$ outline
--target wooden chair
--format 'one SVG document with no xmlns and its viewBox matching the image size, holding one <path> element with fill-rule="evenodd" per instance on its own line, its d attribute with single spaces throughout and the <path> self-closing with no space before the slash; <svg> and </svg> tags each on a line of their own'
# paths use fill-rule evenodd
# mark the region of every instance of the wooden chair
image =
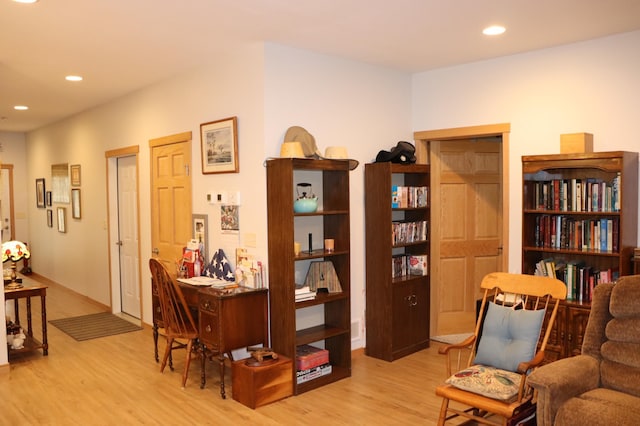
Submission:
<svg viewBox="0 0 640 426">
<path fill-rule="evenodd" d="M 474 334 L 459 344 L 447 345 L 440 348 L 438 352 L 447 356 L 446 369 L 449 380 L 436 388 L 436 394 L 443 398 L 438 424 L 443 425 L 446 421 L 460 416 L 484 424 L 494 424 L 509 425 L 513 419 L 536 411 L 533 402 L 533 389 L 527 385 L 527 374 L 543 362 L 545 348 L 555 320 L 560 300 L 566 299 L 566 286 L 562 281 L 548 277 L 495 272 L 484 277 L 480 286 L 484 294 Z"/>
<path fill-rule="evenodd" d="M 173 350 L 185 348 L 186 352 L 185 364 L 182 379 L 182 388 L 185 387 L 192 355 L 194 353 L 202 355 L 203 348 L 199 341 L 198 327 L 192 315 L 179 286 L 171 276 L 163 264 L 156 259 L 150 258 L 149 265 L 158 294 L 167 344 L 160 367 L 162 373 Z"/>
</svg>

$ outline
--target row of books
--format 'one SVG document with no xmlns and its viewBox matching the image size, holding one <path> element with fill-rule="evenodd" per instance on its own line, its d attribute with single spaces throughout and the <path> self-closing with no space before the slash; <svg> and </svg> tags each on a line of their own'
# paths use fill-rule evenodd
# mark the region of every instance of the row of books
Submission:
<svg viewBox="0 0 640 426">
<path fill-rule="evenodd" d="M 593 178 L 585 179 L 556 179 L 535 182 L 533 186 L 533 202 L 534 208 L 544 210 L 587 212 L 615 212 L 620 211 L 620 172 L 611 182 L 606 182 L 600 179 Z"/>
<path fill-rule="evenodd" d="M 392 204 L 391 208 L 411 208 L 428 207 L 428 186 L 406 186 L 392 185 L 392 192 L 391 196 Z"/>
<path fill-rule="evenodd" d="M 297 285 L 295 291 L 295 301 L 298 302 L 302 301 L 315 299 L 316 295 L 316 292 L 309 289 L 311 288 L 307 285 Z"/>
<path fill-rule="evenodd" d="M 304 370 L 298 370 L 296 374 L 296 378 L 297 384 L 301 384 L 325 375 L 331 374 L 332 370 L 332 365 L 328 363 L 308 369 Z"/>
<path fill-rule="evenodd" d="M 428 221 L 424 220 L 425 221 L 414 221 L 410 222 L 400 221 L 393 221 L 391 227 L 392 243 L 393 245 L 404 244 L 422 241 L 426 241 L 428 236 Z"/>
<path fill-rule="evenodd" d="M 535 224 L 534 243 L 536 247 L 541 247 L 559 249 L 566 249 L 615 253 L 619 250 L 619 217 L 594 219 L 585 219 L 581 220 L 563 215 L 542 215 L 535 218 Z"/>
<path fill-rule="evenodd" d="M 329 362 L 329 351 L 325 349 L 319 348 L 311 345 L 305 344 L 296 347 L 296 378 L 298 384 L 306 382 L 331 373 L 333 368 Z"/>
<path fill-rule="evenodd" d="M 392 277 L 397 278 L 409 275 L 420 275 L 424 276 L 428 275 L 428 255 L 425 254 L 421 255 L 408 255 L 402 254 L 400 255 L 396 255 L 392 257 Z"/>
<path fill-rule="evenodd" d="M 567 300 L 581 302 L 590 302 L 594 288 L 601 283 L 615 282 L 619 277 L 619 271 L 612 269 L 599 270 L 587 265 L 583 262 L 564 262 L 563 260 L 543 259 L 536 264 L 535 275 L 548 276 L 552 276 L 564 282 L 567 287 Z"/>
</svg>

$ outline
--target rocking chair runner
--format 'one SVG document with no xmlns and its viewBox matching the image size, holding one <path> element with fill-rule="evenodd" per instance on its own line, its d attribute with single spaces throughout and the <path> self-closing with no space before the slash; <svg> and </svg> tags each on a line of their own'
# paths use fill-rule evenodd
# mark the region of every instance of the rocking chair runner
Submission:
<svg viewBox="0 0 640 426">
<path fill-rule="evenodd" d="M 185 387 L 192 355 L 193 352 L 201 353 L 202 349 L 199 339 L 198 329 L 180 288 L 175 281 L 169 274 L 164 265 L 157 260 L 152 258 L 149 262 L 152 278 L 157 288 L 163 322 L 167 341 L 167 345 L 161 362 L 160 371 L 163 372 L 169 358 L 174 349 L 186 348 L 186 356 L 184 369 L 182 377 L 182 388 Z M 176 339 L 186 340 L 186 343 L 182 343 Z"/>
<path fill-rule="evenodd" d="M 484 294 L 474 334 L 461 343 L 440 347 L 439 352 L 447 356 L 447 383 L 436 387 L 436 394 L 443 398 L 438 424 L 443 425 L 446 421 L 459 416 L 485 424 L 508 424 L 510 420 L 531 407 L 534 392 L 526 383 L 526 376 L 544 361 L 544 351 L 556 317 L 559 301 L 566 299 L 566 285 L 555 278 L 497 272 L 486 275 L 480 284 Z M 456 406 L 452 407 L 449 402 L 454 402 Z"/>
</svg>

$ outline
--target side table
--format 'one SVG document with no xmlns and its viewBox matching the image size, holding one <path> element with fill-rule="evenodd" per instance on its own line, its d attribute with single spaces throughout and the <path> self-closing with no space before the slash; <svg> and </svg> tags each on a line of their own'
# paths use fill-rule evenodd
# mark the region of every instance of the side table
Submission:
<svg viewBox="0 0 640 426">
<path fill-rule="evenodd" d="M 9 356 L 16 353 L 28 352 L 40 349 L 42 349 L 44 357 L 48 355 L 47 325 L 46 314 L 46 292 L 47 286 L 41 284 L 29 282 L 29 283 L 24 282 L 24 287 L 16 289 L 4 289 L 5 300 L 14 300 L 14 305 L 16 322 L 22 326 L 20 319 L 19 304 L 19 299 L 26 298 L 27 322 L 27 328 L 25 332 L 26 337 L 23 349 L 15 349 L 9 348 Z M 42 339 L 41 342 L 34 337 L 33 333 L 32 320 L 31 297 L 36 297 L 39 296 L 41 300 Z"/>
</svg>

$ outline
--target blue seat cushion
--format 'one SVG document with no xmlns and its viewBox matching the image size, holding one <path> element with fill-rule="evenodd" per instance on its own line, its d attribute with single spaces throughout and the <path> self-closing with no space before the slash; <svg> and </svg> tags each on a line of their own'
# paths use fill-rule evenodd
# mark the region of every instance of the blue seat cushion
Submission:
<svg viewBox="0 0 640 426">
<path fill-rule="evenodd" d="M 514 309 L 489 302 L 482 330 L 482 335 L 478 346 L 474 364 L 491 366 L 504 370 L 516 372 L 518 365 L 522 362 L 531 360 L 535 354 L 545 313 L 545 309 L 537 310 Z"/>
</svg>

